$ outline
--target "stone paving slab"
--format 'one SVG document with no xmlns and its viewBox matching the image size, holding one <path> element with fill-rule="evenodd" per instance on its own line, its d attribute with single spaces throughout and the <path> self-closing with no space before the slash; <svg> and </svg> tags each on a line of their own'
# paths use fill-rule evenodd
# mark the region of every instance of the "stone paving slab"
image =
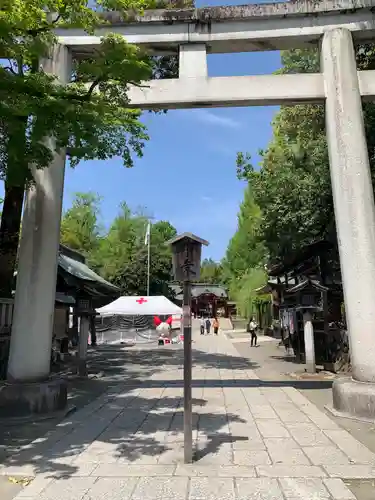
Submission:
<svg viewBox="0 0 375 500">
<path fill-rule="evenodd" d="M 318 409 L 293 387 L 265 383 L 256 376 L 251 361 L 241 358 L 226 337 L 195 336 L 194 350 L 193 431 L 195 460 L 192 465 L 183 465 L 183 417 L 182 352 L 177 351 L 144 381 L 137 385 L 128 382 L 112 388 L 94 402 L 66 419 L 49 435 L 32 443 L 10 458 L 0 471 L 4 475 L 37 476 L 28 486 L 18 494 L 17 500 L 47 500 L 164 499 L 298 500 L 351 500 L 355 498 L 342 480 L 349 478 L 375 478 L 375 455 Z"/>
<path fill-rule="evenodd" d="M 298 500 L 355 500 L 354 496 L 341 479 L 293 478 L 285 478 L 279 479 L 271 478 L 234 477 L 190 476 L 153 476 L 131 477 L 101 477 L 94 476 L 84 478 L 80 477 L 52 480 L 35 496 L 26 496 L 28 486 L 16 499 L 21 500 L 33 499 L 50 500 L 60 499 L 67 500 L 113 500 L 117 498 L 121 500 L 213 500 Z"/>
</svg>

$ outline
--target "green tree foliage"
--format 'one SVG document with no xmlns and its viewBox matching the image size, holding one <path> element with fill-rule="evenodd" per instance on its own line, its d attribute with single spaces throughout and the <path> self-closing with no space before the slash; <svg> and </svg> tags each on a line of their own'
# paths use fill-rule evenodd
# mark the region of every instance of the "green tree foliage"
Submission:
<svg viewBox="0 0 375 500">
<path fill-rule="evenodd" d="M 99 249 L 96 255 L 96 266 L 102 275 L 119 286 L 124 294 L 132 295 L 139 294 L 146 294 L 147 288 L 147 255 L 148 249 L 145 243 L 145 235 L 148 222 L 148 218 L 142 214 L 132 212 L 127 205 L 123 204 L 118 215 L 113 222 L 106 236 L 101 241 Z M 164 244 L 176 234 L 175 228 L 166 221 L 160 221 L 151 225 L 150 246 L 150 295 L 156 295 L 160 294 L 169 295 L 170 291 L 167 283 L 172 280 L 172 263 L 170 249 Z"/>
<path fill-rule="evenodd" d="M 293 107 L 282 106 L 273 123 L 273 137 L 265 151 L 261 151 L 262 161 L 260 170 L 254 169 L 249 154 L 239 153 L 237 157 L 237 174 L 240 179 L 248 181 L 249 187 L 240 211 L 238 230 L 229 245 L 226 257 L 223 263 L 224 273 L 230 286 L 231 297 L 236 300 L 239 312 L 247 317 L 252 313 L 259 298 L 254 295 L 254 289 L 264 284 L 266 276 L 260 263 L 264 262 L 258 255 L 274 260 L 283 258 L 290 252 L 321 238 L 325 238 L 335 242 L 336 236 L 325 129 L 325 117 L 323 105 L 301 105 Z M 316 50 L 290 50 L 282 53 L 282 67 L 279 73 L 306 73 L 319 71 L 319 56 Z M 375 172 L 375 106 L 371 103 L 364 103 L 364 112 L 369 154 L 373 177 Z M 360 69 L 375 69 L 375 51 L 373 45 L 363 45 L 357 48 L 357 64 Z M 251 201 L 254 205 L 256 217 L 249 216 L 248 208 L 244 212 L 246 196 L 251 196 Z M 264 248 L 259 254 L 254 248 Z M 244 230 L 247 223 L 250 229 Z"/>
<path fill-rule="evenodd" d="M 133 212 L 126 203 L 122 203 L 119 208 L 119 212 L 113 221 L 106 235 L 100 241 L 97 251 L 91 255 L 96 267 L 104 277 L 114 282 L 120 286 L 123 280 L 125 267 L 136 255 L 140 250 L 139 260 L 145 258 L 143 250 L 145 246 L 144 241 L 147 222 L 147 217 L 137 212 Z M 128 279 L 133 282 L 137 280 L 137 274 L 139 270 L 138 268 L 134 277 Z M 145 288 L 146 281 L 139 277 Z M 146 269 L 146 261 L 144 264 Z"/>
<path fill-rule="evenodd" d="M 167 240 L 176 235 L 176 229 L 165 221 L 161 221 L 152 225 L 151 229 L 150 244 L 150 295 L 163 295 L 170 296 L 171 294 L 168 284 L 172 279 L 172 257 L 169 249 L 166 245 Z M 118 262 L 118 268 L 113 278 L 113 282 L 121 288 L 124 294 L 132 295 L 141 294 L 146 294 L 147 290 L 147 255 L 148 249 L 144 242 L 146 225 L 143 225 L 142 233 L 131 242 L 133 250 L 132 252 L 123 263 Z M 105 273 L 105 267 L 103 267 L 103 273 Z"/>
<path fill-rule="evenodd" d="M 128 12 L 142 13 L 143 9 L 164 4 L 154 0 L 27 0 L 2 0 L 0 8 L 0 50 L 2 58 L 7 59 L 9 63 L 0 67 L 0 176 L 5 182 L 5 198 L 0 229 L 0 295 L 9 295 L 18 245 L 20 222 L 25 185 L 33 179 L 28 166 L 32 164 L 37 168 L 45 168 L 51 160 L 52 152 L 43 138 L 51 135 L 55 137 L 57 150 L 66 147 L 70 164 L 75 167 L 80 160 L 105 159 L 120 155 L 126 167 L 133 166 L 133 155 L 141 156 L 145 142 L 148 138 L 145 127 L 139 120 L 140 112 L 128 109 L 127 91 L 130 84 L 138 85 L 151 77 L 175 76 L 177 69 L 176 59 L 164 57 L 153 58 L 134 45 L 129 45 L 120 35 L 110 34 L 102 38 L 100 45 L 92 57 L 74 59 L 72 70 L 72 82 L 66 85 L 54 76 L 45 72 L 41 63 L 56 42 L 54 30 L 60 27 L 80 28 L 91 34 L 96 26 L 103 23 L 101 13 L 116 11 L 126 19 Z M 164 2 L 168 7 L 181 6 L 184 1 Z"/>
<path fill-rule="evenodd" d="M 265 249 L 260 234 L 262 219 L 262 215 L 259 206 L 255 203 L 251 187 L 247 186 L 244 192 L 244 198 L 239 209 L 237 230 L 230 242 L 227 249 L 226 256 L 225 265 L 229 271 L 229 275 L 236 279 L 244 275 L 250 269 L 256 268 L 264 262 L 265 254 Z"/>
<path fill-rule="evenodd" d="M 17 252 L 24 188 L 33 179 L 28 166 L 32 164 L 37 168 L 45 168 L 51 160 L 52 153 L 44 139 L 48 135 L 55 136 L 57 149 L 68 147 L 68 156 L 73 167 L 82 159 L 98 158 L 105 159 L 117 155 L 123 157 L 125 165 L 132 166 L 132 152 L 140 156 L 147 135 L 139 119 L 139 113 L 128 109 L 127 90 L 129 82 L 138 83 L 152 74 L 152 64 L 149 58 L 137 48 L 128 44 L 120 36 L 110 35 L 103 38 L 95 59 L 75 60 L 72 67 L 73 83 L 68 85 L 59 82 L 54 75 L 45 73 L 41 62 L 55 42 L 54 29 L 60 26 L 84 28 L 89 34 L 100 21 L 96 10 L 100 3 L 93 2 L 69 0 L 65 2 L 54 0 L 4 0 L 1 5 L 0 16 L 0 49 L 2 56 L 9 61 L 8 65 L 0 67 L 0 131 L 2 138 L 0 154 L 0 176 L 5 180 L 5 198 L 0 229 L 0 294 L 9 296 Z M 143 0 L 136 0 L 132 2 L 105 0 L 100 4 L 104 10 L 128 7 L 142 8 L 146 5 Z"/>
<path fill-rule="evenodd" d="M 96 269 L 102 276 L 120 287 L 123 294 L 132 295 L 146 294 L 147 288 L 147 245 L 145 245 L 145 234 L 149 218 L 144 210 L 132 211 L 125 202 L 121 204 L 118 214 L 106 232 L 100 224 L 100 198 L 92 193 L 77 193 L 72 205 L 65 213 L 62 219 L 61 232 L 61 242 L 84 254 L 89 265 Z M 165 243 L 176 234 L 176 229 L 167 221 L 159 221 L 151 225 L 150 248 L 150 294 L 155 295 L 172 295 L 168 285 L 172 278 L 172 262 L 170 250 Z"/>
<path fill-rule="evenodd" d="M 262 162 L 260 172 L 253 169 L 248 157 L 242 154 L 238 156 L 237 170 L 240 177 L 249 180 L 254 197 L 262 212 L 261 234 L 272 260 L 281 259 L 293 250 L 297 250 L 305 245 L 322 238 L 336 242 L 336 235 L 325 128 L 324 105 L 299 105 L 294 107 L 282 106 L 273 123 L 273 137 L 267 149 L 261 152 Z M 311 72 L 319 71 L 319 60 L 317 50 L 293 50 L 282 53 L 283 68 L 279 72 L 286 73 Z M 364 107 L 364 111 L 369 152 L 372 170 L 375 171 L 375 160 L 374 156 L 375 144 L 375 106 L 368 102 Z M 357 55 L 359 69 L 372 69 L 375 63 L 373 46 L 360 46 Z"/>
<path fill-rule="evenodd" d="M 99 196 L 93 193 L 76 193 L 72 206 L 65 213 L 61 222 L 61 243 L 75 250 L 77 250 L 89 258 L 97 251 L 99 245 L 100 235 L 99 219 L 100 213 L 100 200 Z"/>
<path fill-rule="evenodd" d="M 203 283 L 212 284 L 218 284 L 222 283 L 223 279 L 223 271 L 221 263 L 215 262 L 213 259 L 209 258 L 203 260 L 201 264 L 201 268 L 199 281 Z"/>
<path fill-rule="evenodd" d="M 256 289 L 264 285 L 267 279 L 266 271 L 260 267 L 255 267 L 249 269 L 236 279 L 231 281 L 231 287 L 230 289 L 231 297 L 236 301 L 238 314 L 244 318 L 249 319 L 251 315 L 256 313 L 256 305 L 259 298 L 256 293 Z"/>
<path fill-rule="evenodd" d="M 247 317 L 254 312 L 256 303 L 259 299 L 254 291 L 265 283 L 266 279 L 264 265 L 268 259 L 281 258 L 293 249 L 301 246 L 323 235 L 329 236 L 335 231 L 334 223 L 326 142 L 325 137 L 324 106 L 300 105 L 282 107 L 273 122 L 273 137 L 267 149 L 261 152 L 262 162 L 260 170 L 254 169 L 249 155 L 241 153 L 237 154 L 237 176 L 248 183 L 242 208 L 242 226 L 248 225 L 248 231 L 241 231 L 240 218 L 238 230 L 228 248 L 227 257 L 232 278 L 230 282 L 231 295 L 236 301 L 239 312 Z M 283 66 L 279 73 L 319 72 L 319 61 L 317 52 L 312 50 L 295 50 L 282 53 Z M 244 205 L 253 207 L 251 216 L 248 208 L 244 211 Z M 240 251 L 234 249 L 239 245 Z"/>
<path fill-rule="evenodd" d="M 255 289 L 263 285 L 266 280 L 266 274 L 264 269 L 264 265 L 266 258 L 266 250 L 262 238 L 262 233 L 261 229 L 262 221 L 262 214 L 260 209 L 254 198 L 251 186 L 247 185 L 244 192 L 244 198 L 240 206 L 237 230 L 230 242 L 227 249 L 226 255 L 222 262 L 222 273 L 223 279 L 229 288 L 230 298 L 236 301 L 239 314 L 247 318 L 255 311 L 255 301 L 256 297 Z M 251 168 L 249 155 L 239 155 L 237 163 L 238 173 L 244 175 L 249 173 L 247 169 Z"/>
<path fill-rule="evenodd" d="M 124 8 L 143 9 L 147 4 L 146 0 L 104 0 L 99 2 L 75 1 L 12 0 L 3 4 L 0 13 L 0 45 L 2 54 L 9 60 L 9 65 L 0 68 L 0 116 L 8 142 L 3 174 L 15 181 L 19 178 L 22 182 L 30 176 L 28 165 L 32 162 L 38 167 L 45 167 L 51 159 L 51 152 L 43 141 L 44 137 L 52 134 L 56 139 L 58 148 L 67 146 L 72 166 L 82 159 L 100 158 L 104 159 L 115 155 L 122 156 L 126 165 L 131 165 L 131 153 L 140 154 L 146 137 L 142 124 L 138 121 L 139 113 L 128 109 L 127 91 L 129 83 L 137 83 L 152 76 L 153 61 L 137 47 L 129 44 L 120 36 L 112 34 L 104 36 L 94 58 L 73 60 L 72 83 L 66 84 L 59 82 L 54 75 L 45 73 L 40 60 L 48 55 L 50 48 L 55 43 L 54 28 L 77 26 L 90 33 L 100 22 L 97 8 L 107 11 L 118 10 L 126 15 Z M 11 143 L 14 136 L 23 139 L 23 148 Z"/>
</svg>

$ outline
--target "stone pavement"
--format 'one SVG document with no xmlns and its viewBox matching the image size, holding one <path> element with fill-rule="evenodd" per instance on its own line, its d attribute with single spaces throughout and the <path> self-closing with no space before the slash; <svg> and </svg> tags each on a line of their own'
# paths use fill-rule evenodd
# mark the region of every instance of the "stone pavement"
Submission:
<svg viewBox="0 0 375 500">
<path fill-rule="evenodd" d="M 212 500 L 347 500 L 356 498 L 343 483 L 342 478 L 375 478 L 375 455 L 319 410 L 296 389 L 277 381 L 263 381 L 255 374 L 256 364 L 241 357 L 226 336 L 201 336 L 194 333 L 194 427 L 195 461 L 193 465 L 183 465 L 182 350 L 174 349 L 168 357 L 161 350 L 158 369 L 146 370 L 147 377 L 129 378 L 122 384 L 118 384 L 94 401 L 59 424 L 54 431 L 27 446 L 20 452 L 11 456 L 0 470 L 3 475 L 37 476 L 34 480 L 16 496 L 16 500 L 103 500 L 107 499 L 138 500 Z"/>
</svg>

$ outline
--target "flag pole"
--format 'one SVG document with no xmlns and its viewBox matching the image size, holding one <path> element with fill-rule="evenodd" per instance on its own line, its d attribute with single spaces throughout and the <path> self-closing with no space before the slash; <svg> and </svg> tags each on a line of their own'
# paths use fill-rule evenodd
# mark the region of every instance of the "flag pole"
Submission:
<svg viewBox="0 0 375 500">
<path fill-rule="evenodd" d="M 147 296 L 151 295 L 150 294 L 150 244 L 151 228 L 151 224 L 149 221 L 148 226 L 148 237 L 147 242 L 148 240 L 147 259 Z"/>
</svg>

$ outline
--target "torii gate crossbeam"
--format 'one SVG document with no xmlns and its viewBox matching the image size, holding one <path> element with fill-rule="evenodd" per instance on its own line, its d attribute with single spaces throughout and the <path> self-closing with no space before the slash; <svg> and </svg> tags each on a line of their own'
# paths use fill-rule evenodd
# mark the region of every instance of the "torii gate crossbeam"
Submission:
<svg viewBox="0 0 375 500">
<path fill-rule="evenodd" d="M 69 48 L 73 55 L 84 57 L 92 53 L 99 44 L 101 37 L 111 32 L 121 34 L 130 43 L 138 44 L 153 54 L 180 54 L 180 79 L 145 82 L 145 88 L 132 88 L 129 93 L 131 106 L 146 109 L 177 109 L 199 107 L 247 106 L 310 103 L 323 102 L 325 98 L 323 75 L 260 75 L 256 76 L 208 78 L 206 54 L 263 51 L 317 46 L 325 31 L 340 27 L 350 30 L 355 41 L 369 41 L 375 37 L 375 20 L 372 10 L 373 2 L 366 0 L 326 0 L 319 2 L 294 2 L 195 9 L 147 11 L 144 16 L 126 20 L 113 13 L 104 16 L 109 25 L 104 25 L 88 36 L 82 29 L 56 29 L 56 35 L 60 43 Z M 368 100 L 375 96 L 374 73 L 359 74 L 361 95 Z"/>
<path fill-rule="evenodd" d="M 101 37 L 112 32 L 123 35 L 128 42 L 143 46 L 155 54 L 177 54 L 179 45 L 190 43 L 206 44 L 208 53 L 223 53 L 280 50 L 295 48 L 307 48 L 318 43 L 324 32 L 341 26 L 351 31 L 355 40 L 372 40 L 375 33 L 375 22 L 372 10 L 375 4 L 370 0 L 323 0 L 316 2 L 304 1 L 201 8 L 197 9 L 164 10 L 146 11 L 145 15 L 127 19 L 123 19 L 119 14 L 111 13 L 103 16 L 107 24 L 97 29 L 94 34 L 89 36 L 83 30 L 73 29 L 57 29 L 55 33 L 60 43 L 67 46 L 76 54 L 92 53 L 94 48 L 99 45 Z"/>
<path fill-rule="evenodd" d="M 156 80 L 145 82 L 145 88 L 133 87 L 129 90 L 130 106 L 135 108 L 148 109 L 182 109 L 212 107 L 231 107 L 281 105 L 293 105 L 307 103 L 323 103 L 326 97 L 323 74 L 267 75 L 248 76 L 238 77 L 226 77 L 174 79 Z M 372 100 L 375 96 L 375 70 L 358 71 L 359 89 L 364 100 Z"/>
</svg>

